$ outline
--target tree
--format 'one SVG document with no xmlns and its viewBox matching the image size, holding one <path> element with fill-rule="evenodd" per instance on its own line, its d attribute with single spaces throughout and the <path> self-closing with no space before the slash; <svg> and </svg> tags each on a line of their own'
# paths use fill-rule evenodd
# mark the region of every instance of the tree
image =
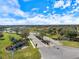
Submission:
<svg viewBox="0 0 79 59">
<path fill-rule="evenodd" d="M 43 40 L 43 36 L 47 35 L 46 34 L 46 33 L 43 29 L 41 32 L 40 30 L 40 35 L 39 35 Z"/>
<path fill-rule="evenodd" d="M 71 39 L 72 38 L 76 38 L 77 36 L 77 32 L 73 31 L 69 31 L 66 35 L 67 37 Z"/>
<path fill-rule="evenodd" d="M 17 33 L 15 34 L 19 34 L 20 28 L 18 27 L 16 27 L 12 29 Z"/>
<path fill-rule="evenodd" d="M 64 28 L 59 28 L 58 32 L 60 37 L 60 39 L 68 38 L 66 39 L 70 38 L 71 41 L 71 38 L 76 38 L 77 34 L 77 32 L 75 28 L 76 27 L 62 27 Z"/>
<path fill-rule="evenodd" d="M 25 38 L 26 40 L 29 34 L 29 29 L 25 29 L 21 31 L 21 37 Z"/>
<path fill-rule="evenodd" d="M 56 30 L 57 32 L 57 28 L 55 27 L 51 28 L 49 28 L 48 31 L 49 34 L 57 34 Z"/>
<path fill-rule="evenodd" d="M 2 59 L 2 56 L 0 54 L 0 59 Z"/>
<path fill-rule="evenodd" d="M 3 36 L 3 33 L 1 31 L 0 33 L 0 38 L 4 37 Z"/>
</svg>

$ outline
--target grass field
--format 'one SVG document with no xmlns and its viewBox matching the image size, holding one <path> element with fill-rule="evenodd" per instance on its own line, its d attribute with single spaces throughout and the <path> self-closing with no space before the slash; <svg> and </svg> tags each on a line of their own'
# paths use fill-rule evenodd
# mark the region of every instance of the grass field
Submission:
<svg viewBox="0 0 79 59">
<path fill-rule="evenodd" d="M 79 48 L 79 42 L 69 41 L 62 41 L 61 43 L 65 46 L 73 47 L 78 48 Z"/>
<path fill-rule="evenodd" d="M 58 38 L 58 35 L 47 35 L 48 37 L 53 38 Z"/>
<path fill-rule="evenodd" d="M 60 42 L 63 46 L 67 46 L 72 47 L 79 48 L 79 42 L 71 41 L 64 40 Z M 57 38 L 59 36 L 55 35 L 48 35 L 48 37 L 53 38 Z"/>
<path fill-rule="evenodd" d="M 31 45 L 30 43 L 30 46 L 24 49 L 21 49 L 14 52 L 14 59 L 40 59 L 40 57 L 41 57 L 39 52 L 37 48 L 34 49 Z M 11 52 L 7 52 L 5 49 L 6 47 L 12 44 L 10 40 L 9 41 L 9 36 L 12 36 L 16 38 L 17 39 L 21 38 L 19 35 L 15 34 L 3 33 L 4 35 L 3 39 L 5 40 L 0 40 L 0 57 L 2 57 L 2 59 L 11 59 Z"/>
</svg>

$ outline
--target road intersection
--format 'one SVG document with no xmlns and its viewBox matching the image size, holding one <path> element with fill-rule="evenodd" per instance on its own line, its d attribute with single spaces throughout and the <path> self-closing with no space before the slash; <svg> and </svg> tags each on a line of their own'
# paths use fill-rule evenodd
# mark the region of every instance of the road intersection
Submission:
<svg viewBox="0 0 79 59">
<path fill-rule="evenodd" d="M 29 36 L 29 38 L 31 38 L 34 44 L 37 44 L 37 49 L 38 47 L 41 54 L 41 59 L 79 59 L 79 48 L 74 48 L 62 46 L 55 43 L 55 45 L 54 42 L 55 41 L 52 41 L 54 45 L 51 45 L 53 46 L 48 46 L 40 41 L 37 37 L 36 39 L 36 36 L 31 33 Z"/>
</svg>

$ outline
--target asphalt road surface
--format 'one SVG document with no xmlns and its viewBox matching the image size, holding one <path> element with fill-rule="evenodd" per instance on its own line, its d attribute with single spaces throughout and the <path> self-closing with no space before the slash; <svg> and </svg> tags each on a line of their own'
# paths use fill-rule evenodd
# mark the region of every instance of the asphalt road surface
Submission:
<svg viewBox="0 0 79 59">
<path fill-rule="evenodd" d="M 34 35 L 32 34 L 34 33 L 30 33 L 29 37 L 27 38 L 31 38 L 33 43 L 34 43 L 34 45 L 38 44 L 37 45 L 38 48 L 42 47 L 46 47 L 47 45 L 43 43 Z"/>
<path fill-rule="evenodd" d="M 34 44 L 39 44 L 37 45 L 41 54 L 41 59 L 79 59 L 79 48 L 76 48 L 66 47 L 54 44 L 54 46 L 49 46 L 45 47 L 47 46 L 43 43 L 37 38 L 32 34 L 29 35 L 29 36 L 32 40 Z"/>
<path fill-rule="evenodd" d="M 42 58 L 40 59 L 79 59 L 79 49 L 77 48 L 72 48 L 61 46 L 53 46 L 51 47 L 43 47 L 39 48 L 40 54 L 41 52 L 41 56 Z"/>
</svg>

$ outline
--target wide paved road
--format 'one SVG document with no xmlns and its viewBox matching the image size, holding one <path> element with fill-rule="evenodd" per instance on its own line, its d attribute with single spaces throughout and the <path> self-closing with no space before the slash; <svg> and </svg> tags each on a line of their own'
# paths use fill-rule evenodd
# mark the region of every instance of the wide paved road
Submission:
<svg viewBox="0 0 79 59">
<path fill-rule="evenodd" d="M 47 46 L 43 43 L 31 33 L 29 36 L 32 40 L 34 44 L 38 44 L 38 47 L 41 54 L 41 59 L 79 59 L 79 48 L 73 48 L 67 47 L 56 45 L 54 43 L 54 46 L 46 47 Z"/>
<path fill-rule="evenodd" d="M 33 33 L 29 33 L 31 34 L 27 37 L 30 38 L 31 38 L 33 43 L 34 43 L 34 45 L 38 44 L 37 45 L 38 48 L 42 47 L 46 47 L 48 45 L 46 45 L 39 40 Z"/>
<path fill-rule="evenodd" d="M 77 48 L 72 48 L 61 46 L 54 46 L 56 47 L 52 46 L 54 47 L 43 47 L 39 48 L 42 58 L 43 59 L 79 59 L 79 49 Z"/>
</svg>

